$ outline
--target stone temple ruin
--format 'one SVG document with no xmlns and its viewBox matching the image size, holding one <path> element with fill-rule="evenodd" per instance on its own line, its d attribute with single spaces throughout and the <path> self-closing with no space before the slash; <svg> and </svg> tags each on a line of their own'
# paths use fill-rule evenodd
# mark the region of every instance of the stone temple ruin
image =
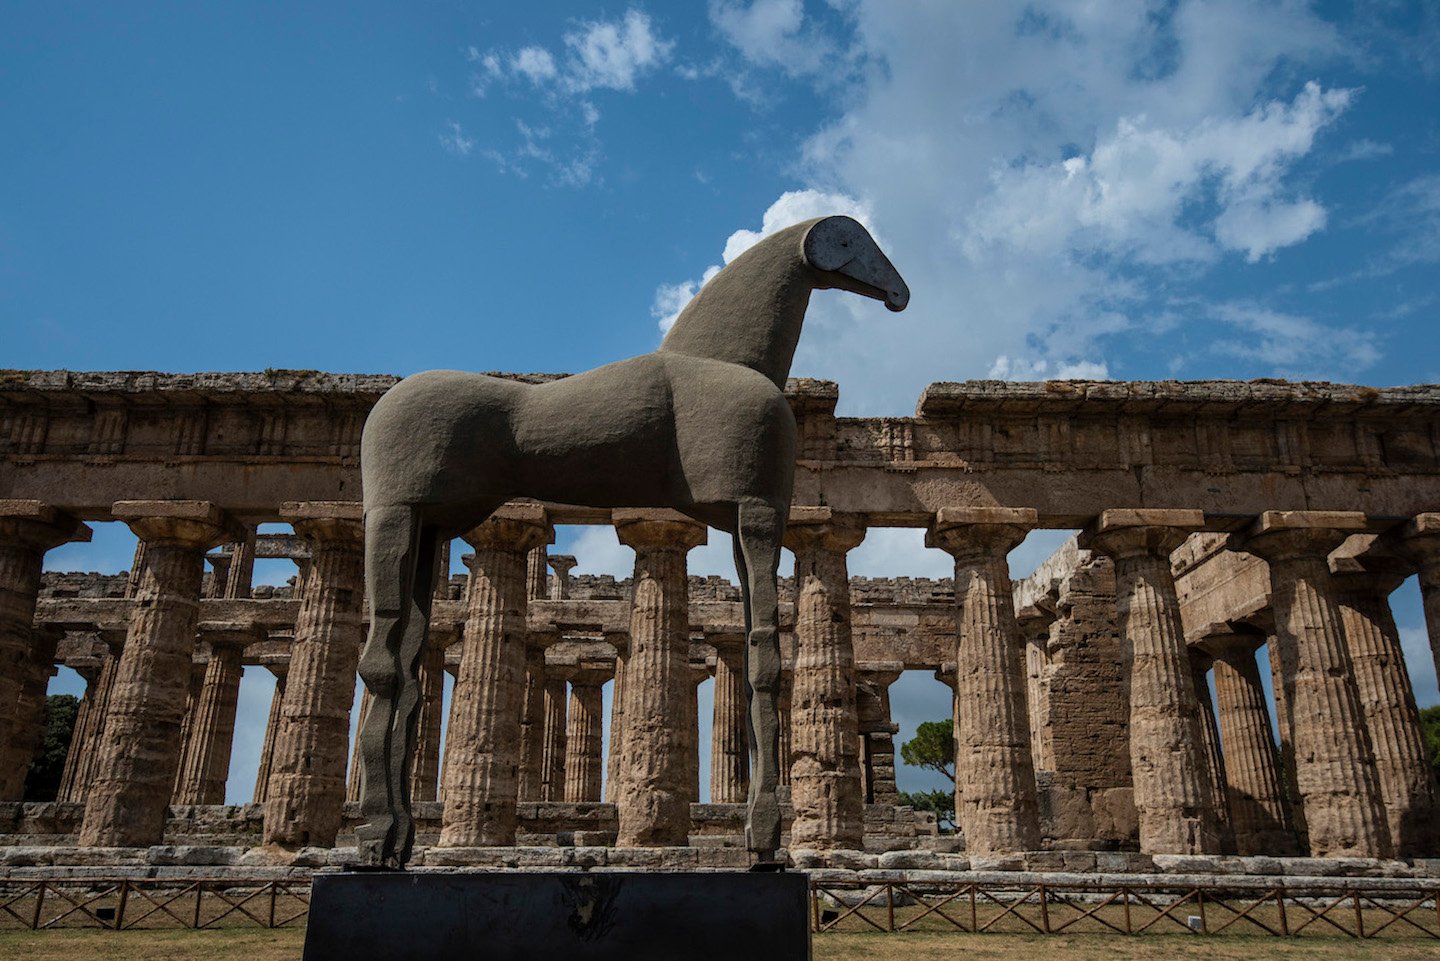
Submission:
<svg viewBox="0 0 1440 961">
<path fill-rule="evenodd" d="M 1433 649 L 1440 643 L 1440 387 L 1384 388 L 1274 382 L 936 383 L 923 392 L 915 417 L 837 418 L 835 384 L 792 379 L 787 391 L 802 437 L 788 544 L 798 575 L 781 586 L 787 689 L 781 723 L 787 846 L 796 864 L 862 868 L 900 851 L 912 866 L 1144 871 L 1169 858 L 1271 874 L 1282 857 L 1350 858 L 1440 875 L 1437 796 L 1387 595 L 1418 572 Z M 0 867 L 173 864 L 310 866 L 345 862 L 358 818 L 350 716 L 365 620 L 357 447 L 366 412 L 395 378 L 291 372 L 186 375 L 5 371 L 0 402 Z M 671 512 L 586 510 L 539 504 L 470 533 L 469 570 L 437 588 L 432 644 L 420 668 L 425 697 L 412 791 L 420 824 L 418 864 L 594 864 L 741 867 L 747 768 L 740 662 L 744 630 L 738 588 L 724 579 L 686 577 L 684 558 L 707 532 Z M 933 820 L 898 804 L 889 686 L 906 670 L 926 670 L 955 690 L 959 837 L 937 836 Z M 39 744 L 41 704 L 57 664 L 75 668 L 87 681 L 57 803 L 19 803 L 25 771 Z M 845 556 L 875 527 L 915 527 L 956 560 L 954 580 L 848 578 Z M 261 665 L 277 676 L 253 805 L 224 806 L 242 667 Z M 558 524 L 612 524 L 655 589 L 569 572 L 576 559 L 545 553 Z M 125 521 L 141 541 L 129 576 L 41 572 L 46 550 L 86 535 L 85 521 Z M 1028 579 L 1011 584 L 1005 555 L 1036 527 L 1080 531 Z M 643 632 L 689 666 L 690 685 L 657 685 L 627 662 L 630 640 Z M 715 678 L 709 798 L 700 798 L 695 686 Z M 520 706 L 516 741 L 479 743 L 475 719 L 507 702 Z M 301 572 L 289 588 L 252 588 L 255 558 L 289 557 Z M 499 642 L 525 646 L 524 675 L 496 671 L 476 653 Z M 528 554 L 526 590 L 494 590 L 491 570 Z M 646 806 L 646 784 L 689 794 L 688 816 Z M 602 685 L 614 684 L 608 756 L 602 756 Z M 513 779 L 477 777 L 481 753 Z M 440 698 L 445 671 L 456 678 L 447 719 Z M 289 522 L 294 534 L 255 534 L 259 523 Z"/>
</svg>

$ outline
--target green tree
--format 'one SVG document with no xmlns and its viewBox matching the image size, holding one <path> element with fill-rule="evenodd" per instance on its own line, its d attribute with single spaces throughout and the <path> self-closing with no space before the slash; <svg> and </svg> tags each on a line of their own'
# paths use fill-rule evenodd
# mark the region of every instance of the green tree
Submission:
<svg viewBox="0 0 1440 961">
<path fill-rule="evenodd" d="M 947 833 L 953 832 L 955 828 L 955 797 L 953 791 L 932 790 L 915 792 L 900 792 L 900 803 L 911 807 L 917 811 L 929 811 L 936 815 L 938 825 L 941 831 Z"/>
<path fill-rule="evenodd" d="M 915 737 L 901 744 L 901 757 L 906 764 L 935 772 L 943 776 L 952 784 L 954 780 L 954 746 L 952 721 L 923 722 L 918 726 Z M 901 802 L 917 810 L 934 812 L 942 830 L 953 831 L 955 826 L 954 820 L 955 798 L 953 791 L 930 790 L 915 792 L 901 792 Z"/>
<path fill-rule="evenodd" d="M 47 697 L 44 707 L 44 734 L 40 748 L 30 767 L 24 787 L 24 801 L 54 801 L 58 793 L 79 705 L 78 699 L 71 695 L 52 695 Z"/>
<path fill-rule="evenodd" d="M 1424 709 L 1420 711 L 1421 726 L 1428 749 L 1432 767 L 1435 771 L 1438 779 L 1440 776 L 1440 705 L 1435 705 Z"/>
<path fill-rule="evenodd" d="M 901 747 L 902 760 L 910 765 L 937 772 L 953 782 L 955 753 L 952 720 L 922 722 L 918 727 L 915 737 L 903 743 Z"/>
</svg>

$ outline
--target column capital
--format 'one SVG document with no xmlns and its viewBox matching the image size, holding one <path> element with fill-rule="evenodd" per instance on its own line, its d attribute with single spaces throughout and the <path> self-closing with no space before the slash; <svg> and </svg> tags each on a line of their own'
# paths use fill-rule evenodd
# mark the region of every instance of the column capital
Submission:
<svg viewBox="0 0 1440 961">
<path fill-rule="evenodd" d="M 552 542 L 554 535 L 546 510 L 538 504 L 518 503 L 503 505 L 479 525 L 462 535 L 467 544 L 477 549 L 514 551 L 525 553 L 534 548 Z"/>
<path fill-rule="evenodd" d="M 90 542 L 92 530 L 70 514 L 37 500 L 13 499 L 0 499 L 0 537 L 7 541 L 17 541 L 33 549 L 47 550 L 69 541 Z"/>
<path fill-rule="evenodd" d="M 1267 642 L 1267 637 L 1258 631 L 1246 630 L 1228 622 L 1220 622 L 1204 626 L 1196 635 L 1196 640 L 1189 645 L 1193 649 L 1200 649 L 1212 658 L 1221 660 L 1238 655 L 1253 657 L 1258 648 Z"/>
<path fill-rule="evenodd" d="M 863 543 L 867 531 L 862 519 L 855 515 L 835 512 L 828 507 L 798 507 L 791 510 L 784 536 L 784 545 L 793 551 L 810 550 L 824 550 L 846 553 Z"/>
<path fill-rule="evenodd" d="M 1120 559 L 1148 554 L 1167 556 L 1193 532 L 1205 526 L 1203 511 L 1184 509 L 1113 509 L 1104 511 L 1079 534 L 1078 543 L 1081 548 L 1095 551 L 1115 559 Z"/>
<path fill-rule="evenodd" d="M 1398 551 L 1422 569 L 1440 565 L 1440 513 L 1434 512 L 1420 513 L 1403 525 L 1394 533 L 1393 542 Z"/>
<path fill-rule="evenodd" d="M 1399 587 L 1413 571 L 1412 563 L 1389 548 L 1389 543 L 1378 535 L 1360 534 L 1349 538 L 1330 554 L 1329 565 L 1338 591 L 1349 594 L 1363 593 L 1386 597 Z"/>
<path fill-rule="evenodd" d="M 861 662 L 856 665 L 856 679 L 858 683 L 881 685 L 887 688 L 898 680 L 904 671 L 903 662 Z"/>
<path fill-rule="evenodd" d="M 205 550 L 221 543 L 243 537 L 241 530 L 231 518 L 215 504 L 205 501 L 179 500 L 137 500 L 115 502 L 111 513 L 119 520 L 127 524 L 137 536 L 148 544 L 178 547 L 184 549 Z"/>
<path fill-rule="evenodd" d="M 1054 599 L 1046 595 L 1033 602 L 1016 609 L 1016 622 L 1024 638 L 1032 638 L 1048 632 L 1049 628 L 1058 618 L 1059 612 Z"/>
<path fill-rule="evenodd" d="M 1268 561 L 1281 561 L 1299 557 L 1326 556 L 1353 534 L 1367 530 L 1366 516 L 1359 512 L 1331 511 L 1266 511 L 1244 530 L 1231 535 L 1231 549 L 1249 552 Z"/>
<path fill-rule="evenodd" d="M 268 633 L 263 626 L 253 621 L 200 621 L 197 627 L 197 632 L 203 642 L 208 643 L 211 649 L 221 647 L 241 649 L 252 644 L 265 641 L 268 637 Z"/>
<path fill-rule="evenodd" d="M 612 512 L 612 520 L 619 542 L 636 550 L 689 550 L 707 543 L 708 533 L 706 526 L 677 511 L 665 509 L 617 509 Z"/>
<path fill-rule="evenodd" d="M 942 549 L 956 558 L 979 555 L 988 556 L 1007 553 L 1019 544 L 1038 523 L 1038 512 L 1028 508 L 983 507 L 943 508 L 936 513 L 926 535 L 926 546 Z"/>
<path fill-rule="evenodd" d="M 286 502 L 281 505 L 280 518 L 291 525 L 298 535 L 308 540 L 324 543 L 334 542 L 342 546 L 364 547 L 363 506 L 358 502 L 308 501 L 304 502 Z"/>
<path fill-rule="evenodd" d="M 573 687 L 599 687 L 613 679 L 614 673 L 613 665 L 605 668 L 594 666 L 581 666 L 562 670 L 562 675 Z"/>
</svg>

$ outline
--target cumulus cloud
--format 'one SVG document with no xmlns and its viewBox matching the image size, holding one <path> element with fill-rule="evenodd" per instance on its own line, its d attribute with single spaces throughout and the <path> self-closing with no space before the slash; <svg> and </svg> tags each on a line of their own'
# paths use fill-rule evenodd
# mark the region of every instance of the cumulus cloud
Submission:
<svg viewBox="0 0 1440 961">
<path fill-rule="evenodd" d="M 1165 129 L 1142 116 L 1121 118 L 1088 155 L 1071 157 L 1054 163 L 1001 168 L 991 175 L 992 189 L 969 222 L 966 242 L 972 250 L 985 243 L 1050 255 L 1071 251 L 1104 253 L 1152 264 L 1213 259 L 1220 250 L 1243 251 L 1250 261 L 1300 241 L 1325 225 L 1325 211 L 1314 200 L 1282 200 L 1285 162 L 1309 152 L 1317 132 L 1351 104 L 1351 90 L 1323 90 L 1312 81 L 1289 104 L 1272 100 L 1242 117 L 1204 119 L 1184 130 Z M 1199 202 L 1216 213 L 1194 225 L 1188 215 Z"/>
<path fill-rule="evenodd" d="M 866 301 L 836 292 L 816 293 L 794 372 L 842 382 L 841 411 L 892 414 L 911 408 L 926 382 L 965 377 L 1126 377 L 1133 357 L 1155 349 L 1158 366 L 1181 353 L 1149 336 L 1176 294 L 1202 299 L 1215 273 L 1278 258 L 1328 226 L 1326 204 L 1304 181 L 1300 170 L 1360 94 L 1312 78 L 1343 49 L 1334 29 L 1301 0 L 1181 0 L 1172 4 L 1066 3 L 924 5 L 855 0 L 837 5 L 853 32 L 841 41 L 848 60 L 859 64 L 837 114 L 807 137 L 797 168 L 808 190 L 864 200 L 870 225 L 914 292 L 907 312 L 888 316 Z M 741 4 L 712 4 L 712 20 L 758 72 L 802 22 L 796 3 Z M 1208 340 L 1184 345 L 1189 356 L 1221 356 L 1206 345 L 1213 333 L 1238 343 L 1241 327 L 1207 314 L 1208 322 L 1175 335 Z M 1235 359 L 1236 376 L 1270 375 L 1284 340 L 1271 333 L 1272 350 Z M 1363 363 L 1376 345 L 1355 342 L 1353 356 Z M 1332 328 L 1312 318 L 1322 340 Z"/>
<path fill-rule="evenodd" d="M 620 21 L 599 21 L 585 23 L 581 29 L 566 34 L 563 39 L 569 55 L 564 82 L 569 90 L 583 92 L 598 88 L 623 91 L 634 90 L 636 78 L 668 61 L 674 46 L 673 42 L 661 38 L 654 32 L 650 18 L 638 10 L 630 9 Z"/>
<path fill-rule="evenodd" d="M 805 17 L 803 0 L 752 0 L 749 4 L 735 0 L 712 0 L 709 6 L 710 20 L 720 34 L 749 61 L 761 65 L 778 67 L 793 76 L 814 72 L 834 54 L 834 43 Z"/>
</svg>

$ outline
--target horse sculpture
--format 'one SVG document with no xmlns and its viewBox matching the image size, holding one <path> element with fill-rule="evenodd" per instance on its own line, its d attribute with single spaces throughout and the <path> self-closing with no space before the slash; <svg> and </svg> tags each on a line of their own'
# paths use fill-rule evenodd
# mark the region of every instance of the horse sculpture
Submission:
<svg viewBox="0 0 1440 961">
<path fill-rule="evenodd" d="M 656 352 L 536 386 L 458 371 L 428 371 L 405 378 L 381 398 L 368 417 L 362 439 L 367 587 L 372 607 L 371 629 L 359 671 L 373 699 L 360 736 L 364 778 L 361 811 L 369 820 L 358 832 L 361 864 L 400 868 L 409 859 L 414 833 L 408 786 L 419 702 L 417 664 L 425 641 L 440 545 L 481 523 L 506 501 L 517 497 L 600 508 L 672 508 L 734 536 L 734 555 L 745 607 L 747 723 L 753 770 L 747 812 L 747 843 L 762 861 L 772 860 L 780 842 L 777 697 L 781 673 L 776 575 L 792 491 L 797 427 L 783 391 L 813 289 L 838 288 L 883 301 L 891 311 L 904 310 L 910 296 L 905 282 L 865 229 L 850 217 L 832 216 L 796 224 L 761 241 L 722 270 L 689 302 Z"/>
</svg>

